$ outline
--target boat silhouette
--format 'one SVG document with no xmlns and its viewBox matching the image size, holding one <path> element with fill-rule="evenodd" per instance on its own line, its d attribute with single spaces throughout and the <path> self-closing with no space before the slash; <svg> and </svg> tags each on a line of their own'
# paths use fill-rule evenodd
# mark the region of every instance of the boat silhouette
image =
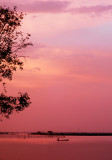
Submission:
<svg viewBox="0 0 112 160">
<path fill-rule="evenodd" d="M 69 141 L 69 139 L 59 139 L 58 137 L 57 141 Z"/>
</svg>

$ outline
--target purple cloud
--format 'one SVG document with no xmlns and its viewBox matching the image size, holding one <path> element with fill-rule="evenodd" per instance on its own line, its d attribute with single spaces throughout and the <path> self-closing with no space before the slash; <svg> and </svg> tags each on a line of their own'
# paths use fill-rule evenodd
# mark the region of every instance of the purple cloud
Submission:
<svg viewBox="0 0 112 160">
<path fill-rule="evenodd" d="M 26 3 L 22 2 L 24 3 L 14 2 L 5 1 L 0 2 L 0 5 L 6 5 L 7 7 L 11 7 L 11 8 L 15 6 L 17 6 L 17 9 L 24 12 L 37 13 L 59 13 L 66 12 L 74 14 L 92 14 L 90 13 L 99 14 L 105 12 L 112 11 L 112 5 L 103 5 L 87 6 L 88 7 L 84 6 L 76 8 L 70 8 L 70 6 L 71 2 L 69 1 L 53 1 L 49 0 L 47 1 L 37 1 L 29 3 Z"/>
<path fill-rule="evenodd" d="M 36 2 L 28 3 L 19 3 L 15 2 L 17 3 L 11 2 L 6 2 L 8 3 L 2 2 L 1 5 L 5 5 L 10 7 L 17 6 L 18 10 L 26 12 L 36 13 L 40 12 L 45 13 L 53 13 L 64 12 L 67 8 L 70 3 L 71 2 L 65 1 L 34 1 Z"/>
<path fill-rule="evenodd" d="M 85 14 L 83 13 L 87 14 L 92 13 L 98 14 L 109 11 L 112 11 L 112 5 L 108 5 L 104 6 L 100 5 L 95 5 L 97 6 L 91 6 L 87 7 L 83 6 L 79 8 L 72 8 L 67 11 L 68 12 L 70 12 L 74 14 Z"/>
</svg>

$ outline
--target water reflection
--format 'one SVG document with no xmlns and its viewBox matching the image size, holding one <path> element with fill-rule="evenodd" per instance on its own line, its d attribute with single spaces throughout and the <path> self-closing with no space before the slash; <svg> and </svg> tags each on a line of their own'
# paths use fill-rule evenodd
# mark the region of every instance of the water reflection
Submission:
<svg viewBox="0 0 112 160">
<path fill-rule="evenodd" d="M 111 160 L 112 158 L 112 137 L 79 137 L 81 136 L 75 137 L 66 137 L 69 138 L 69 141 L 63 141 L 61 142 L 57 141 L 57 137 L 46 137 L 42 136 L 44 137 L 32 138 L 0 138 L 0 160 L 36 160 L 34 159 L 41 160 Z"/>
<path fill-rule="evenodd" d="M 44 144 L 48 144 L 57 143 L 58 140 L 61 144 L 63 142 L 65 143 L 63 140 L 67 141 L 66 143 L 75 143 L 75 144 L 78 143 L 95 143 L 102 142 L 100 143 L 107 142 L 112 142 L 112 136 L 59 136 L 43 135 L 30 136 L 28 135 L 15 135 L 13 136 L 7 135 L 3 136 L 0 136 L 0 142 L 13 143 L 11 142 L 24 143 L 33 143 Z"/>
</svg>

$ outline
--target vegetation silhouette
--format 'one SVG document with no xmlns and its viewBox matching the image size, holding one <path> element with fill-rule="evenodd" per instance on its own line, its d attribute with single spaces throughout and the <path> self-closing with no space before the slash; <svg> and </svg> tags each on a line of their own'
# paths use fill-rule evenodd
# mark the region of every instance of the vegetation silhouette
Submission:
<svg viewBox="0 0 112 160">
<path fill-rule="evenodd" d="M 15 111 L 17 112 L 22 111 L 30 105 L 30 98 L 27 93 L 17 93 L 20 94 L 16 97 L 6 95 L 7 93 L 7 91 L 5 85 L 4 79 L 12 80 L 13 72 L 17 70 L 18 67 L 21 71 L 23 68 L 23 66 L 24 62 L 20 60 L 22 59 L 20 57 L 17 53 L 23 48 L 25 48 L 33 43 L 29 42 L 30 33 L 29 35 L 28 32 L 26 36 L 24 36 L 23 32 L 17 30 L 21 25 L 23 17 L 24 17 L 24 13 L 19 13 L 17 12 L 17 8 L 15 7 L 12 9 L 8 8 L 4 6 L 0 6 L 0 81 L 3 86 L 3 92 L 1 92 L 0 97 L 0 113 L 2 116 L 3 117 L 9 118 L 10 115 Z"/>
</svg>

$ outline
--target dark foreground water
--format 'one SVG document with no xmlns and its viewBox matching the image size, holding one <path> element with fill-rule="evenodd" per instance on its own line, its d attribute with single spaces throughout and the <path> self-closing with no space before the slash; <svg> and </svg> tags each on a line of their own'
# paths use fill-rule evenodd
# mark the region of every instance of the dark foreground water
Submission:
<svg viewBox="0 0 112 160">
<path fill-rule="evenodd" d="M 88 137 L 84 136 L 84 137 L 79 136 L 77 137 L 65 137 L 70 139 L 68 140 L 70 141 L 59 142 L 57 141 L 57 137 L 50 137 L 26 138 L 0 138 L 0 160 L 112 160 L 112 137 L 93 137 L 95 136 Z"/>
</svg>

